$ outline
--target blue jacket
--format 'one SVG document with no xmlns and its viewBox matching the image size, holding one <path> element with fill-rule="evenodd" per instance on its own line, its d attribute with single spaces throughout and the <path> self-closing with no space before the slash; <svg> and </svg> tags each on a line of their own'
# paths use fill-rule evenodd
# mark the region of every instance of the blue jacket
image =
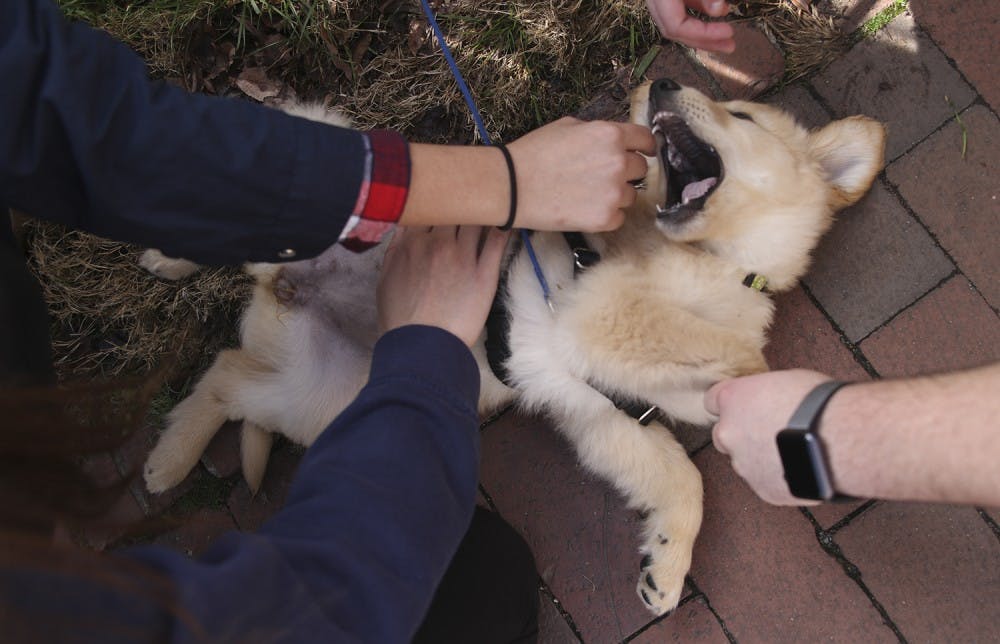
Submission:
<svg viewBox="0 0 1000 644">
<path fill-rule="evenodd" d="M 284 508 L 255 534 L 233 533 L 222 538 L 197 561 L 158 546 L 139 548 L 121 556 L 169 577 L 168 600 L 148 602 L 141 593 L 29 566 L 0 575 L 0 594 L 13 612 L 38 625 L 38 633 L 68 627 L 64 641 L 197 640 L 200 632 L 213 641 L 362 642 L 406 642 L 418 626 L 472 516 L 478 465 L 478 371 L 469 350 L 454 336 L 437 328 L 413 326 L 392 331 L 377 343 L 368 386 L 306 453 Z M 143 63 L 123 45 L 83 25 L 68 25 L 48 0 L 2 0 L 0 12 L 0 214 L 9 207 L 111 238 L 161 248 L 168 254 L 216 264 L 275 260 L 280 249 L 295 247 L 303 257 L 318 253 L 336 241 L 357 198 L 363 175 L 364 142 L 358 133 L 300 120 L 238 101 L 191 95 L 161 83 L 148 83 Z M 94 631 L 80 631 L 80 619 Z M 143 574 L 132 580 L 142 588 Z"/>
<path fill-rule="evenodd" d="M 297 248 L 300 258 L 317 255 L 336 241 L 356 203 L 365 169 L 365 143 L 362 133 L 298 119 L 239 100 L 190 94 L 162 82 L 149 82 L 143 60 L 106 34 L 78 23 L 68 24 L 50 0 L 2 0 L 0 8 L 0 214 L 12 207 L 32 216 L 55 221 L 108 238 L 159 248 L 169 255 L 209 264 L 236 264 L 246 261 L 277 261 L 280 249 Z"/>
</svg>

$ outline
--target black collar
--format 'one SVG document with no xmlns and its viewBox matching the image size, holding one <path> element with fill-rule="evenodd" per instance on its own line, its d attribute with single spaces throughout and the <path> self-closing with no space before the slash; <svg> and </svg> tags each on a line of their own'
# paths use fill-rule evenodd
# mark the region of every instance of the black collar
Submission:
<svg viewBox="0 0 1000 644">
<path fill-rule="evenodd" d="M 577 275 L 584 270 L 596 264 L 601 260 L 601 256 L 589 246 L 583 234 L 579 232 L 564 232 L 563 235 L 572 252 L 574 260 L 574 274 Z"/>
</svg>

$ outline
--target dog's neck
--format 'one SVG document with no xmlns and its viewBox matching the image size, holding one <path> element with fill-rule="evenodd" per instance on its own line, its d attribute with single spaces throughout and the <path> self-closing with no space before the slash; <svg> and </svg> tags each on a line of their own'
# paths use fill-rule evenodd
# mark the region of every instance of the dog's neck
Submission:
<svg viewBox="0 0 1000 644">
<path fill-rule="evenodd" d="M 786 289 L 797 281 L 797 276 L 790 280 L 780 278 L 781 271 L 767 259 L 741 255 L 737 250 L 742 246 L 735 244 L 709 244 L 698 242 L 679 242 L 667 239 L 657 226 L 653 215 L 634 209 L 628 213 L 622 226 L 613 231 L 585 236 L 590 246 L 603 257 L 624 256 L 640 262 L 642 257 L 662 253 L 666 249 L 670 252 L 684 252 L 710 255 L 713 259 L 728 265 L 744 286 L 762 292 Z M 771 276 L 772 270 L 779 276 L 776 280 Z"/>
</svg>

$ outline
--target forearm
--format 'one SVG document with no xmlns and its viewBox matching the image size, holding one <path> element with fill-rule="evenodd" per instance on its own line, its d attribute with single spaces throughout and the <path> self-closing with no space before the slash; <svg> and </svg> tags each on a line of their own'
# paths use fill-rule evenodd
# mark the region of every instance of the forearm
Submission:
<svg viewBox="0 0 1000 644">
<path fill-rule="evenodd" d="M 475 499 L 478 465 L 478 416 L 474 407 L 478 394 L 478 376 L 472 355 L 459 339 L 438 328 L 410 326 L 386 334 L 376 346 L 370 381 L 355 400 L 312 446 L 300 468 L 285 508 L 260 530 L 260 535 L 273 541 L 318 599 L 329 616 L 348 632 L 378 634 L 375 641 L 403 641 L 412 636 L 471 519 Z"/>
<path fill-rule="evenodd" d="M 506 164 L 500 151 L 486 146 L 455 146 L 420 144 L 410 144 L 411 174 L 409 193 L 399 224 L 411 226 L 428 226 L 460 223 L 467 225 L 498 226 L 505 223 L 509 211 L 510 189 Z"/>
<path fill-rule="evenodd" d="M 936 376 L 858 384 L 841 389 L 831 400 L 823 416 L 820 432 L 827 449 L 836 488 L 839 492 L 865 498 L 936 501 L 1000 506 L 1000 419 L 1000 363 L 972 370 Z"/>
</svg>

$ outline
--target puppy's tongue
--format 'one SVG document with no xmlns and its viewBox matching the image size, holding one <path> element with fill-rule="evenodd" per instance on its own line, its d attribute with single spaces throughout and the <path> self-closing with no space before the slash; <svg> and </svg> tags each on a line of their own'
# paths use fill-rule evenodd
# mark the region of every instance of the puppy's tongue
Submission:
<svg viewBox="0 0 1000 644">
<path fill-rule="evenodd" d="M 685 185 L 682 191 L 681 200 L 682 204 L 686 204 L 693 200 L 704 196 L 717 182 L 717 177 L 710 177 Z"/>
</svg>

